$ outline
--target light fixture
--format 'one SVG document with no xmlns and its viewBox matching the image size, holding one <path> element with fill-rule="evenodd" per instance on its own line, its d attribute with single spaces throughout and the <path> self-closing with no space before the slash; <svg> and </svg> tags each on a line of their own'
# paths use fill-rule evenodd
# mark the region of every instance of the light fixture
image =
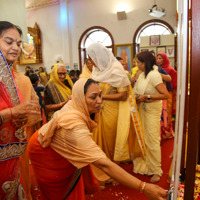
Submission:
<svg viewBox="0 0 200 200">
<path fill-rule="evenodd" d="M 126 12 L 124 11 L 120 11 L 122 12 L 117 12 L 117 16 L 118 20 L 126 20 L 127 19 Z"/>
<path fill-rule="evenodd" d="M 153 6 L 151 6 L 153 7 L 148 10 L 150 16 L 158 18 L 162 17 L 166 15 L 166 13 L 165 9 L 161 8 L 158 8 L 157 3 L 156 5 L 156 1 L 153 2 L 155 2 Z"/>
</svg>

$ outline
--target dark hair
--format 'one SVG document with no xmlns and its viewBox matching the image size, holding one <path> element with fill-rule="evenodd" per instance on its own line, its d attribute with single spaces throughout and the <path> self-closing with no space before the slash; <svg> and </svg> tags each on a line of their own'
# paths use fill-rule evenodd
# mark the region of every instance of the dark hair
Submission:
<svg viewBox="0 0 200 200">
<path fill-rule="evenodd" d="M 31 74 L 29 77 L 31 81 L 32 84 L 35 84 L 39 79 L 38 75 L 34 74 Z"/>
<path fill-rule="evenodd" d="M 97 84 L 97 82 L 96 81 L 92 79 L 88 79 L 85 84 L 84 87 L 84 93 L 85 95 L 87 91 L 89 86 L 93 83 Z"/>
<path fill-rule="evenodd" d="M 139 53 L 136 55 L 136 58 L 141 62 L 145 64 L 145 78 L 152 69 L 153 71 L 153 67 L 156 63 L 156 59 L 155 56 L 151 55 L 153 54 L 148 51 L 144 51 Z"/>
<path fill-rule="evenodd" d="M 28 69 L 26 68 L 31 69 L 30 66 L 26 66 L 25 69 Z"/>
<path fill-rule="evenodd" d="M 44 73 L 44 68 L 43 67 L 39 67 L 40 70 L 41 68 Z"/>
<path fill-rule="evenodd" d="M 20 35 L 21 36 L 22 36 L 22 32 L 21 28 L 7 21 L 0 21 L 0 36 L 1 36 L 3 32 L 9 29 L 13 28 L 17 30 Z"/>
<path fill-rule="evenodd" d="M 75 76 L 76 75 L 76 71 L 75 70 L 71 70 L 69 73 L 69 76 Z"/>
<path fill-rule="evenodd" d="M 80 71 L 80 70 L 76 70 L 76 74 L 78 78 L 81 72 Z"/>
<path fill-rule="evenodd" d="M 153 50 L 149 51 L 154 54 L 155 57 L 155 51 Z"/>
<path fill-rule="evenodd" d="M 120 60 L 124 60 L 120 57 L 116 57 L 117 60 L 119 61 Z"/>
</svg>

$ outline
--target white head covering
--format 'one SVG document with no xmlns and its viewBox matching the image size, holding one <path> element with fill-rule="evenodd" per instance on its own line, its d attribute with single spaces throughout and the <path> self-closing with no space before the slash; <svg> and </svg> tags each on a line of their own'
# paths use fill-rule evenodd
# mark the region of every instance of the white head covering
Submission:
<svg viewBox="0 0 200 200">
<path fill-rule="evenodd" d="M 92 76 L 93 79 L 99 82 L 102 82 L 107 83 L 114 87 L 121 88 L 119 87 L 124 87 L 130 84 L 130 82 L 120 62 L 116 60 L 111 51 L 99 43 L 94 43 L 87 48 L 87 52 L 97 67 L 93 67 Z"/>
</svg>

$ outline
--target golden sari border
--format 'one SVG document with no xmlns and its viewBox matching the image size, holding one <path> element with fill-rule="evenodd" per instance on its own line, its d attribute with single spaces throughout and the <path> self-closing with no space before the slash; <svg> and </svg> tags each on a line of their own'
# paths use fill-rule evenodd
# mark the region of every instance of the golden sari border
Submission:
<svg viewBox="0 0 200 200">
<path fill-rule="evenodd" d="M 21 142 L 11 143 L 4 145 L 0 145 L 0 161 L 4 161 L 10 159 L 21 156 L 24 152 L 26 148 L 28 142 L 27 141 L 25 142 Z"/>
<path fill-rule="evenodd" d="M 128 86 L 129 102 L 130 108 L 132 120 L 133 120 L 136 133 L 138 141 L 139 144 L 142 151 L 143 158 L 147 157 L 146 156 L 145 143 L 145 139 L 142 125 L 139 114 L 137 107 L 137 106 L 134 93 L 133 94 L 133 90 L 131 86 L 131 85 Z"/>
</svg>

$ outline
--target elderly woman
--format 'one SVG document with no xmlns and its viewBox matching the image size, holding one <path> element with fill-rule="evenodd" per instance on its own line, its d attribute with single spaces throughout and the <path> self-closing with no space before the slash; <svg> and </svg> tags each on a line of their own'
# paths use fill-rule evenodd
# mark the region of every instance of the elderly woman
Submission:
<svg viewBox="0 0 200 200">
<path fill-rule="evenodd" d="M 97 126 L 97 116 L 101 108 L 102 99 L 101 98 L 101 91 L 95 80 L 82 78 L 76 82 L 72 90 L 72 100 L 67 103 L 61 110 L 55 113 L 52 119 L 37 132 L 34 134 L 29 143 L 28 149 L 34 171 L 42 194 L 42 198 L 52 200 L 58 199 L 79 200 L 85 200 L 85 186 L 87 186 L 86 191 L 91 190 L 91 186 L 94 188 L 95 180 L 88 168 L 90 163 L 92 163 L 109 175 L 121 183 L 131 188 L 140 190 L 151 199 L 166 199 L 167 191 L 155 185 L 142 182 L 128 173 L 112 162 L 106 156 L 93 140 L 92 137 L 92 129 Z"/>
<path fill-rule="evenodd" d="M 14 63 L 18 58 L 20 54 L 21 37 L 22 33 L 20 28 L 6 21 L 0 21 L 0 151 L 1 149 L 0 158 L 0 169 L 1 173 L 0 184 L 0 199 L 15 199 L 18 195 L 19 199 L 24 193 L 22 182 L 22 174 L 25 175 L 24 171 L 28 172 L 28 159 L 23 159 L 24 162 L 23 169 L 20 169 L 20 156 L 23 155 L 27 144 L 27 133 L 30 138 L 31 134 L 32 125 L 41 120 L 40 113 L 40 108 L 38 98 L 33 88 L 29 78 L 17 72 Z M 29 186 L 29 182 L 25 180 L 26 186 Z"/>
<path fill-rule="evenodd" d="M 49 121 L 54 112 L 60 109 L 67 103 L 69 99 L 71 94 L 71 90 L 73 86 L 73 83 L 68 74 L 66 68 L 63 63 L 58 63 L 56 64 L 55 64 L 50 75 L 50 79 L 48 83 L 45 88 L 44 93 L 44 98 L 45 110 L 47 114 L 47 121 Z"/>
<path fill-rule="evenodd" d="M 161 75 L 160 74 L 154 65 L 156 64 L 156 60 L 154 56 L 149 52 L 145 51 L 140 53 L 136 55 L 136 60 L 138 68 L 142 71 L 134 87 L 134 92 L 137 98 L 138 107 L 143 127 L 144 131 L 145 138 L 146 152 L 146 156 L 145 160 L 140 157 L 134 159 L 133 164 L 134 162 L 134 167 L 133 172 L 141 174 L 152 175 L 151 182 L 155 183 L 159 181 L 161 176 L 162 176 L 161 161 L 160 134 L 159 136 L 160 126 L 160 120 L 162 108 L 162 100 L 168 98 L 169 96 L 168 92 L 165 86 L 162 81 Z"/>
</svg>

